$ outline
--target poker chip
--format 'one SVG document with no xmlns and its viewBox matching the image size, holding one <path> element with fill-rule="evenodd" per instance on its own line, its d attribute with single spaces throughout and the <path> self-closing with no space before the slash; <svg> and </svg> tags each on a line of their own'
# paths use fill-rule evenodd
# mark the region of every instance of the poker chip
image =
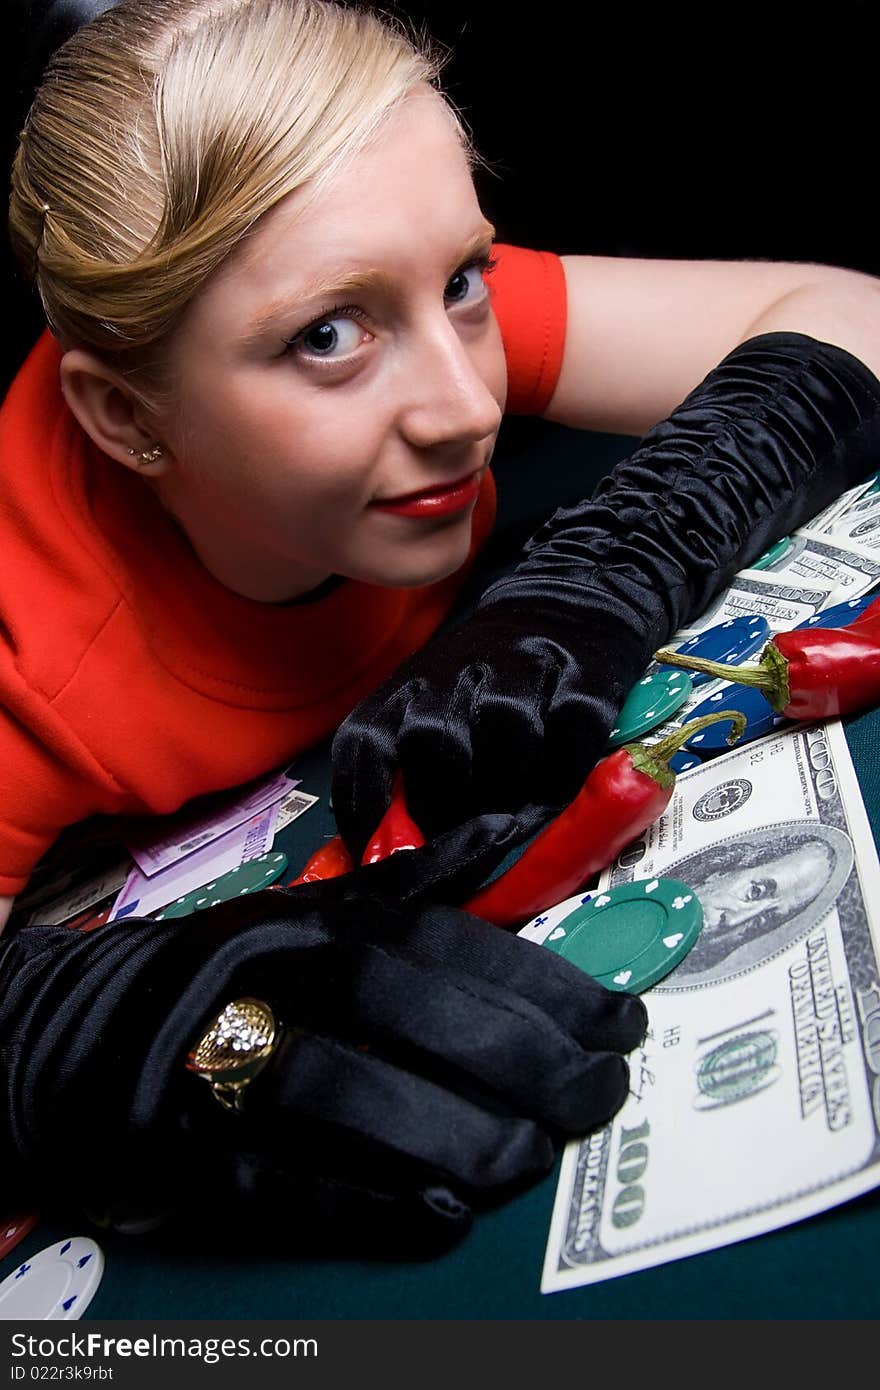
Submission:
<svg viewBox="0 0 880 1390">
<path fill-rule="evenodd" d="M 746 660 L 762 647 L 770 635 L 769 623 L 762 615 L 745 615 L 716 625 L 681 644 L 676 650 L 680 654 L 723 663 L 738 663 Z M 694 689 L 712 679 L 707 673 L 690 671 L 689 675 Z M 677 669 L 668 665 L 661 665 L 658 671 L 665 672 Z"/>
<path fill-rule="evenodd" d="M 788 536 L 780 539 L 766 550 L 749 568 L 758 570 L 767 569 L 783 557 L 792 548 L 792 538 Z"/>
<path fill-rule="evenodd" d="M 155 915 L 155 920 L 179 918 L 270 886 L 285 872 L 288 866 L 287 856 L 279 852 L 271 852 L 247 861 L 207 884 L 180 897 Z"/>
<path fill-rule="evenodd" d="M 76 916 L 68 920 L 63 924 L 69 929 L 86 933 L 95 930 L 101 926 L 105 925 L 109 918 L 116 895 L 114 893 L 100 910 L 94 907 L 88 908 Z"/>
<path fill-rule="evenodd" d="M 15 1212 L 0 1222 L 0 1258 L 4 1257 L 27 1235 L 32 1231 L 38 1222 L 40 1214 L 35 1210 Z"/>
<path fill-rule="evenodd" d="M 95 1242 L 85 1237 L 74 1237 L 42 1250 L 24 1262 L 0 1284 L 0 1320 L 75 1320 L 81 1317 L 91 1302 L 100 1284 L 104 1268 L 103 1252 Z"/>
<path fill-rule="evenodd" d="M 671 973 L 693 947 L 702 926 L 703 914 L 699 900 L 691 887 L 676 879 L 659 877 L 577 895 L 537 918 L 519 933 L 552 949 L 611 990 L 642 993 Z"/>
<path fill-rule="evenodd" d="M 688 699 L 693 689 L 693 684 L 689 673 L 671 667 L 647 675 L 632 688 L 618 716 L 617 723 L 609 735 L 608 746 L 613 748 L 629 742 L 667 720 Z"/>
<path fill-rule="evenodd" d="M 672 772 L 677 775 L 702 765 L 703 760 L 686 748 L 682 748 L 668 759 L 668 765 Z"/>
<path fill-rule="evenodd" d="M 746 726 L 735 747 L 739 748 L 743 744 L 770 732 L 789 721 L 774 709 L 757 688 L 753 687 L 731 685 L 709 696 L 691 711 L 691 718 L 696 719 L 710 713 L 722 711 L 738 711 L 746 718 Z M 688 741 L 688 747 L 701 754 L 731 751 L 731 745 L 726 742 L 731 730 L 724 719 L 695 733 Z"/>
<path fill-rule="evenodd" d="M 844 601 L 816 614 L 797 625 L 798 629 L 812 628 L 816 627 L 825 628 L 845 627 L 859 617 L 878 597 L 875 591 L 858 598 Z"/>
</svg>

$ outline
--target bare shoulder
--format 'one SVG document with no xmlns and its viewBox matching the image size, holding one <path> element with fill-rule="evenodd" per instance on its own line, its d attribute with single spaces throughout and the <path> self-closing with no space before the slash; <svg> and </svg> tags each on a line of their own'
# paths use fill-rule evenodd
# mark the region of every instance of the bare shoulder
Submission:
<svg viewBox="0 0 880 1390">
<path fill-rule="evenodd" d="M 779 328 L 822 334 L 827 316 L 814 307 L 827 299 L 829 321 L 868 313 L 873 334 L 880 319 L 880 280 L 856 271 L 813 263 L 647 259 L 571 255 L 562 257 L 568 298 L 566 343 L 560 378 L 545 417 L 576 427 L 639 435 L 670 412 L 736 344 L 754 333 Z"/>
</svg>

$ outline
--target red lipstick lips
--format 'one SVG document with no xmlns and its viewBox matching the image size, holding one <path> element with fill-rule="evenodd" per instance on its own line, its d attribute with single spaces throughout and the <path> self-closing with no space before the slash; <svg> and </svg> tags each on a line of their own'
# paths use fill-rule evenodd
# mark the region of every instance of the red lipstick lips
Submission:
<svg viewBox="0 0 880 1390">
<path fill-rule="evenodd" d="M 402 498 L 373 502 L 371 507 L 397 515 L 419 518 L 441 517 L 463 509 L 476 500 L 480 487 L 480 474 L 479 470 L 453 484 L 429 489 Z"/>
</svg>

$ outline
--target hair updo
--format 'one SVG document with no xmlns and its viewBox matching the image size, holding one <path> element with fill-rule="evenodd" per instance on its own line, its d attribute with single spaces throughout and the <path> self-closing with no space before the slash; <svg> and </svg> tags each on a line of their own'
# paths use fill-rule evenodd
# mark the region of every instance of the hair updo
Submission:
<svg viewBox="0 0 880 1390">
<path fill-rule="evenodd" d="M 304 183 L 317 193 L 363 146 L 417 84 L 436 85 L 447 54 L 424 35 L 412 35 L 402 20 L 372 9 L 317 0 L 123 0 L 75 33 L 51 58 L 29 112 L 13 164 L 9 227 L 12 250 L 40 296 L 48 324 L 64 349 L 86 346 L 125 375 L 133 392 L 149 407 L 172 399 L 172 384 L 163 370 L 163 348 L 199 287 L 246 236 L 259 217 Z M 471 167 L 479 160 L 461 119 L 446 99 Z"/>
</svg>

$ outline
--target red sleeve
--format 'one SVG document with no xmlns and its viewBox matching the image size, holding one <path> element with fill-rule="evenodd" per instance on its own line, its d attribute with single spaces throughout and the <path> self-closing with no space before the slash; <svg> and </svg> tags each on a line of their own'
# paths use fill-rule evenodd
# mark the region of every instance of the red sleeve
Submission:
<svg viewBox="0 0 880 1390">
<path fill-rule="evenodd" d="M 508 369 L 508 388 L 507 413 L 539 415 L 547 408 L 558 381 L 565 343 L 567 305 L 564 272 L 560 257 L 551 253 L 498 244 L 492 250 L 498 264 L 486 280 L 492 304 L 501 332 Z"/>
<path fill-rule="evenodd" d="M 14 896 L 25 887 L 33 868 L 63 829 L 95 814 L 110 814 L 120 809 L 120 788 L 69 727 L 53 705 L 40 692 L 31 690 L 16 668 L 12 655 L 0 647 L 0 896 Z M 100 718 L 99 708 L 93 717 Z"/>
<path fill-rule="evenodd" d="M 86 817 L 91 809 L 90 788 L 13 718 L 0 708 L 0 756 L 3 766 L 0 818 L 0 895 L 14 896 L 24 889 L 34 866 L 66 826 Z"/>
</svg>

